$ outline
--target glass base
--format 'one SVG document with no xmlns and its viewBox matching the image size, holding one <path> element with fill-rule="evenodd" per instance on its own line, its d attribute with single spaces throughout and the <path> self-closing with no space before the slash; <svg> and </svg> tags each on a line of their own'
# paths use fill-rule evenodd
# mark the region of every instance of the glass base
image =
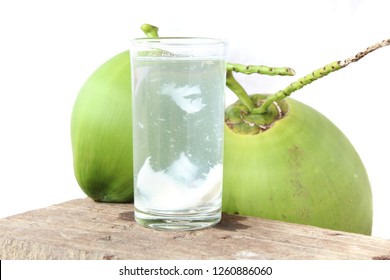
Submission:
<svg viewBox="0 0 390 280">
<path fill-rule="evenodd" d="M 221 208 L 214 211 L 205 213 L 185 213 L 187 214 L 171 212 L 166 213 L 160 212 L 150 212 L 146 213 L 136 208 L 135 211 L 135 219 L 137 223 L 145 227 L 154 229 L 159 230 L 176 231 L 180 231 L 197 230 L 207 228 L 212 226 L 218 223 L 221 219 Z"/>
</svg>

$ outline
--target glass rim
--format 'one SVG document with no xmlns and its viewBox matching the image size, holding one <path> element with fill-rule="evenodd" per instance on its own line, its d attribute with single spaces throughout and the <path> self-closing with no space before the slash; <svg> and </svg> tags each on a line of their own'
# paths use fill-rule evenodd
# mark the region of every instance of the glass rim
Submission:
<svg viewBox="0 0 390 280">
<path fill-rule="evenodd" d="M 176 46 L 199 45 L 225 45 L 228 43 L 224 40 L 219 38 L 205 37 L 158 37 L 154 38 L 150 37 L 141 37 L 139 38 L 135 38 L 131 40 L 132 45 L 133 44 L 158 44 Z"/>
</svg>

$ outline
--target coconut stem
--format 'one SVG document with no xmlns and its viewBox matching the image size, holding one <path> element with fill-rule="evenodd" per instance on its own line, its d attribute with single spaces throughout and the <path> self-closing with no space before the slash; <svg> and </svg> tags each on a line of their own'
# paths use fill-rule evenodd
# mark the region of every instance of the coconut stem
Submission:
<svg viewBox="0 0 390 280">
<path fill-rule="evenodd" d="M 251 74 L 255 73 L 268 75 L 272 76 L 276 75 L 287 76 L 291 76 L 295 75 L 295 71 L 293 69 L 285 67 L 271 67 L 260 65 L 245 65 L 233 63 L 227 63 L 226 67 L 227 71 L 232 71 L 245 74 Z"/>
<path fill-rule="evenodd" d="M 158 34 L 158 27 L 148 24 L 144 24 L 141 26 L 141 30 L 145 33 L 146 36 L 151 38 L 155 38 L 159 37 Z"/>
<path fill-rule="evenodd" d="M 295 91 L 300 89 L 318 79 L 347 66 L 352 62 L 356 62 L 368 54 L 380 48 L 390 45 L 390 39 L 387 39 L 375 44 L 356 54 L 356 55 L 343 60 L 333 62 L 326 65 L 301 78 L 287 86 L 284 90 L 279 91 L 265 99 L 264 103 L 259 107 L 252 110 L 252 113 L 257 114 L 263 114 L 267 112 L 269 106 L 274 102 L 283 99 L 288 96 Z"/>
<path fill-rule="evenodd" d="M 293 69 L 285 67 L 271 67 L 260 65 L 245 65 L 233 63 L 227 63 L 226 68 L 227 69 L 226 82 L 227 87 L 233 91 L 242 103 L 251 113 L 256 110 L 255 106 L 253 102 L 245 90 L 240 84 L 233 76 L 233 72 L 236 72 L 246 74 L 251 74 L 255 73 L 259 74 L 263 74 L 272 76 L 276 75 L 287 76 L 291 76 L 295 75 L 295 71 Z"/>
<path fill-rule="evenodd" d="M 227 70 L 226 77 L 226 86 L 231 90 L 232 90 L 242 103 L 251 113 L 254 108 L 255 106 L 254 104 L 245 90 L 238 81 L 234 78 L 232 70 Z"/>
<path fill-rule="evenodd" d="M 390 45 L 390 39 L 386 39 L 388 40 L 384 40 L 375 44 L 356 54 L 355 56 L 339 61 L 339 63 L 341 67 L 345 67 L 351 63 L 354 62 L 356 62 L 368 54 L 380 48 Z"/>
</svg>

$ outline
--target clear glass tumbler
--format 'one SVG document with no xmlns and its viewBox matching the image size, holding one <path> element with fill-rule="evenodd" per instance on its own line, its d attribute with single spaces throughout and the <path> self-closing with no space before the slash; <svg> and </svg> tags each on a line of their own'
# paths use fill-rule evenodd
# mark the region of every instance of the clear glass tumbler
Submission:
<svg viewBox="0 0 390 280">
<path fill-rule="evenodd" d="M 221 218 L 223 163 L 224 91 L 226 75 L 225 44 L 222 40 L 207 38 L 142 38 L 132 40 L 130 51 L 131 57 L 132 80 L 133 140 L 135 218 L 138 223 L 147 227 L 166 230 L 193 230 L 211 226 L 219 222 Z"/>
</svg>

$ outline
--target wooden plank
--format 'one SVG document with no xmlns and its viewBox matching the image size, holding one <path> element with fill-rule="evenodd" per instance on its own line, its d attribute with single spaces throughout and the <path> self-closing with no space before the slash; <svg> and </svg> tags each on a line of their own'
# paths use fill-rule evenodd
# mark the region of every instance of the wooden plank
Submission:
<svg viewBox="0 0 390 280">
<path fill-rule="evenodd" d="M 367 236 L 257 218 L 232 215 L 224 215 L 221 223 L 210 229 L 186 232 L 170 232 L 151 230 L 140 226 L 134 221 L 133 204 L 123 204 L 97 203 L 89 199 L 79 199 L 13 216 L 0 220 L 0 259 L 390 259 L 390 241 Z"/>
</svg>

